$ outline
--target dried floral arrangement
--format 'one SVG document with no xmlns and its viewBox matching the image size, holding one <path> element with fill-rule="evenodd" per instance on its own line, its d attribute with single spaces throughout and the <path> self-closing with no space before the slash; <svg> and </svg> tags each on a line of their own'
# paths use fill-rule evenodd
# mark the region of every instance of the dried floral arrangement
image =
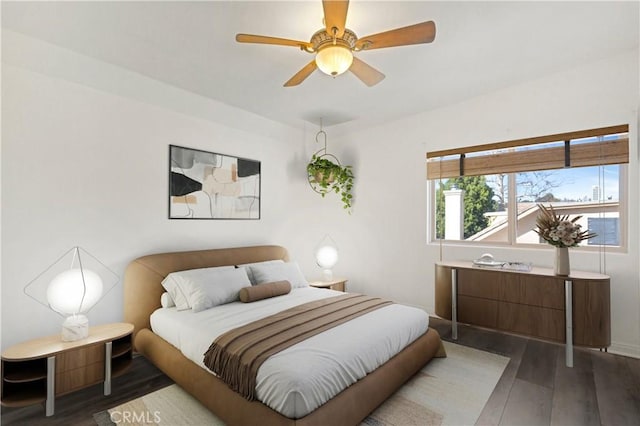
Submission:
<svg viewBox="0 0 640 426">
<path fill-rule="evenodd" d="M 580 214 L 569 221 L 569 215 L 557 215 L 551 205 L 547 208 L 541 204 L 537 204 L 540 211 L 536 220 L 537 229 L 534 230 L 539 236 L 550 244 L 557 247 L 575 247 L 582 241 L 595 237 L 598 234 L 585 230 L 583 231 L 580 224 L 576 223 L 582 216 Z"/>
</svg>

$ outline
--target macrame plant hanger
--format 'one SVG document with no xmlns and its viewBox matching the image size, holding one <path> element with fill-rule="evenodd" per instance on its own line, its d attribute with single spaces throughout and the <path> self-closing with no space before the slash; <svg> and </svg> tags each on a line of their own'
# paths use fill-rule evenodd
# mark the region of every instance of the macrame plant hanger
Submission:
<svg viewBox="0 0 640 426">
<path fill-rule="evenodd" d="M 334 162 L 341 167 L 341 163 L 335 155 L 331 154 L 327 151 L 327 135 L 322 126 L 322 117 L 320 120 L 320 129 L 316 135 L 315 138 L 316 143 L 322 143 L 324 146 L 313 154 L 312 158 L 325 158 L 330 157 L 330 161 Z M 308 181 L 311 188 L 316 192 L 322 195 L 332 191 L 329 189 L 320 187 L 315 181 L 314 176 L 308 174 Z M 322 142 L 319 140 L 322 136 Z"/>
</svg>

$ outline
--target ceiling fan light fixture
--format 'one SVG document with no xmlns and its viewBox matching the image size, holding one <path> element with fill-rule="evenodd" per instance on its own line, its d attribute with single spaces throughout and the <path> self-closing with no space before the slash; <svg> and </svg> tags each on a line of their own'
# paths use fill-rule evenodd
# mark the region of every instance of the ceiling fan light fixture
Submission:
<svg viewBox="0 0 640 426">
<path fill-rule="evenodd" d="M 236 41 L 243 43 L 253 43 L 296 47 L 307 53 L 316 54 L 314 58 L 288 80 L 284 83 L 284 87 L 291 87 L 299 85 L 318 68 L 324 73 L 335 77 L 348 70 L 369 87 L 373 86 L 381 82 L 386 77 L 382 73 L 364 62 L 358 57 L 353 57 L 353 52 L 434 42 L 436 30 L 434 21 L 427 21 L 370 35 L 359 39 L 353 31 L 345 27 L 347 19 L 349 0 L 323 0 L 324 22 L 323 27 L 314 33 L 309 42 L 275 37 L 247 34 L 236 34 Z"/>
<path fill-rule="evenodd" d="M 335 45 L 330 45 L 322 48 L 317 52 L 315 60 L 318 67 L 321 71 L 328 75 L 335 76 L 339 75 L 347 71 L 350 67 L 353 61 L 353 55 L 350 48 L 337 44 Z"/>
</svg>

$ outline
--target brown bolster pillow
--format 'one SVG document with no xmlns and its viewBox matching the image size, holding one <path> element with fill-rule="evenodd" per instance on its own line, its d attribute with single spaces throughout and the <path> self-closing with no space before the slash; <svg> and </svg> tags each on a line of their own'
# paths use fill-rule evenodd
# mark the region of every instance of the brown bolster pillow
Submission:
<svg viewBox="0 0 640 426">
<path fill-rule="evenodd" d="M 242 288 L 239 293 L 239 297 L 242 302 L 248 303 L 264 299 L 287 294 L 291 291 L 291 284 L 287 281 L 276 281 Z"/>
</svg>

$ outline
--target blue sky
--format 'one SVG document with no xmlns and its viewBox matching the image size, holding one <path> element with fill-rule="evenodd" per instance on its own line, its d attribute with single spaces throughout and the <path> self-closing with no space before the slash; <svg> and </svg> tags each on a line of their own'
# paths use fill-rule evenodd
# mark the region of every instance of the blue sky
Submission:
<svg viewBox="0 0 640 426">
<path fill-rule="evenodd" d="M 564 183 L 559 187 L 554 189 L 552 192 L 558 199 L 575 199 L 587 197 L 592 198 L 593 191 L 592 186 L 597 185 L 600 187 L 605 200 L 610 197 L 615 201 L 619 201 L 619 165 L 602 167 L 603 175 L 599 176 L 600 167 L 586 167 L 565 169 L 553 170 L 553 177 Z"/>
<path fill-rule="evenodd" d="M 593 199 L 593 186 L 598 186 L 600 189 L 600 195 L 601 199 L 615 201 L 619 201 L 619 181 L 620 165 L 609 165 L 605 166 L 581 167 L 563 169 L 559 169 L 543 171 L 544 179 L 560 183 L 549 191 L 559 200 L 599 201 Z M 497 194 L 497 189 L 494 183 L 495 177 L 491 175 L 487 175 L 487 182 L 494 190 Z M 520 193 L 525 193 L 524 187 Z M 442 183 L 448 180 L 443 178 Z"/>
</svg>

